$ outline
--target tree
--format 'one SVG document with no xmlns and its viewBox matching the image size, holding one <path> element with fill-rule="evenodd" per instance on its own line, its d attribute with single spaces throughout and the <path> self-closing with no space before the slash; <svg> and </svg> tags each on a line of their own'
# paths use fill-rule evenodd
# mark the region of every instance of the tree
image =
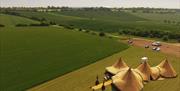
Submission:
<svg viewBox="0 0 180 91">
<path fill-rule="evenodd" d="M 138 12 L 134 9 L 131 11 L 134 13 Z"/>
<path fill-rule="evenodd" d="M 84 32 L 88 33 L 91 31 L 87 30 Z"/>
<path fill-rule="evenodd" d="M 164 40 L 162 41 L 168 41 L 169 39 L 167 35 L 166 35 L 165 36 L 164 35 L 162 39 Z"/>
<path fill-rule="evenodd" d="M 180 38 L 176 40 L 178 41 L 179 44 L 180 42 Z"/>
<path fill-rule="evenodd" d="M 29 25 L 25 24 L 17 24 L 14 26 L 19 27 L 25 27 Z"/>
<path fill-rule="evenodd" d="M 48 23 L 51 25 L 56 25 L 56 23 L 51 21 Z"/>
<path fill-rule="evenodd" d="M 79 27 L 79 31 L 82 31 L 81 27 L 80 29 Z"/>
<path fill-rule="evenodd" d="M 5 25 L 0 24 L 0 27 L 5 27 Z"/>
<path fill-rule="evenodd" d="M 100 36 L 102 37 L 106 35 L 105 34 L 104 32 L 100 32 L 99 35 Z"/>
<path fill-rule="evenodd" d="M 119 31 L 118 34 L 121 35 L 124 33 L 121 31 Z"/>
<path fill-rule="evenodd" d="M 167 20 L 164 20 L 164 23 L 167 23 Z"/>
</svg>

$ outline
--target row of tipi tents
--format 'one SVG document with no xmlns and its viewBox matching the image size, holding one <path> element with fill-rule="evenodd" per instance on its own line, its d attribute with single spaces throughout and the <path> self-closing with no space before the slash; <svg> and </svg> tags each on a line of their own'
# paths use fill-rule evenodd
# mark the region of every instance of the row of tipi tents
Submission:
<svg viewBox="0 0 180 91">
<path fill-rule="evenodd" d="M 106 67 L 106 77 L 108 73 L 108 75 L 111 77 L 108 79 L 112 80 L 112 85 L 116 87 L 119 91 L 140 91 L 142 90 L 144 86 L 144 82 L 147 82 L 153 80 L 158 80 L 160 78 L 172 78 L 177 77 L 177 73 L 176 72 L 172 66 L 167 59 L 163 60 L 160 64 L 154 67 L 151 67 L 148 63 L 147 61 L 146 61 L 142 63 L 135 69 L 130 68 L 124 61 L 120 58 L 116 63 L 109 67 Z"/>
</svg>

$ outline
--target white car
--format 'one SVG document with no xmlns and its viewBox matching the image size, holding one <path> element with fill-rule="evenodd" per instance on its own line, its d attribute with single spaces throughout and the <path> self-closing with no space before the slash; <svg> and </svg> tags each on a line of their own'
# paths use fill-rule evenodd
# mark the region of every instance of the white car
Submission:
<svg viewBox="0 0 180 91">
<path fill-rule="evenodd" d="M 157 46 L 156 51 L 160 51 L 160 47 L 158 47 Z"/>
<path fill-rule="evenodd" d="M 157 48 L 158 47 L 153 47 L 152 50 L 156 50 Z"/>
<path fill-rule="evenodd" d="M 154 42 L 153 41 L 152 46 L 161 46 L 161 42 L 157 41 L 158 42 Z"/>
</svg>

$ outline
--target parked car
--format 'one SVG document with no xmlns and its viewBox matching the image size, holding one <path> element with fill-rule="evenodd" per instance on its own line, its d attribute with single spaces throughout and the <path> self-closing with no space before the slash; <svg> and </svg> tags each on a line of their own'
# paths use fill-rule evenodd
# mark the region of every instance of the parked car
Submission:
<svg viewBox="0 0 180 91">
<path fill-rule="evenodd" d="M 157 48 L 158 47 L 153 47 L 152 50 L 156 50 Z"/>
<path fill-rule="evenodd" d="M 158 42 L 154 42 L 153 41 L 152 46 L 161 46 L 161 42 L 157 41 Z"/>
<path fill-rule="evenodd" d="M 160 47 L 158 47 L 157 46 L 156 51 L 160 51 Z"/>
<path fill-rule="evenodd" d="M 156 51 L 160 51 L 160 47 L 153 47 L 152 50 Z"/>
</svg>

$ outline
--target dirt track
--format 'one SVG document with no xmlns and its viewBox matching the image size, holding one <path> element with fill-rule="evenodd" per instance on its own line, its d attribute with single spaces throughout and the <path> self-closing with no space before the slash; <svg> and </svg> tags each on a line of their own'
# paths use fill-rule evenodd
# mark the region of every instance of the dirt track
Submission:
<svg viewBox="0 0 180 91">
<path fill-rule="evenodd" d="M 174 55 L 178 57 L 180 57 L 180 43 L 172 44 L 174 43 L 168 43 L 162 42 L 162 44 L 161 42 L 162 46 L 160 46 L 161 50 L 161 52 L 168 54 Z M 152 45 L 150 44 L 154 41 L 151 40 L 149 40 L 138 38 L 134 38 L 133 40 L 133 44 L 134 46 L 145 47 L 145 45 Z M 152 46 L 149 47 L 152 49 Z"/>
</svg>

